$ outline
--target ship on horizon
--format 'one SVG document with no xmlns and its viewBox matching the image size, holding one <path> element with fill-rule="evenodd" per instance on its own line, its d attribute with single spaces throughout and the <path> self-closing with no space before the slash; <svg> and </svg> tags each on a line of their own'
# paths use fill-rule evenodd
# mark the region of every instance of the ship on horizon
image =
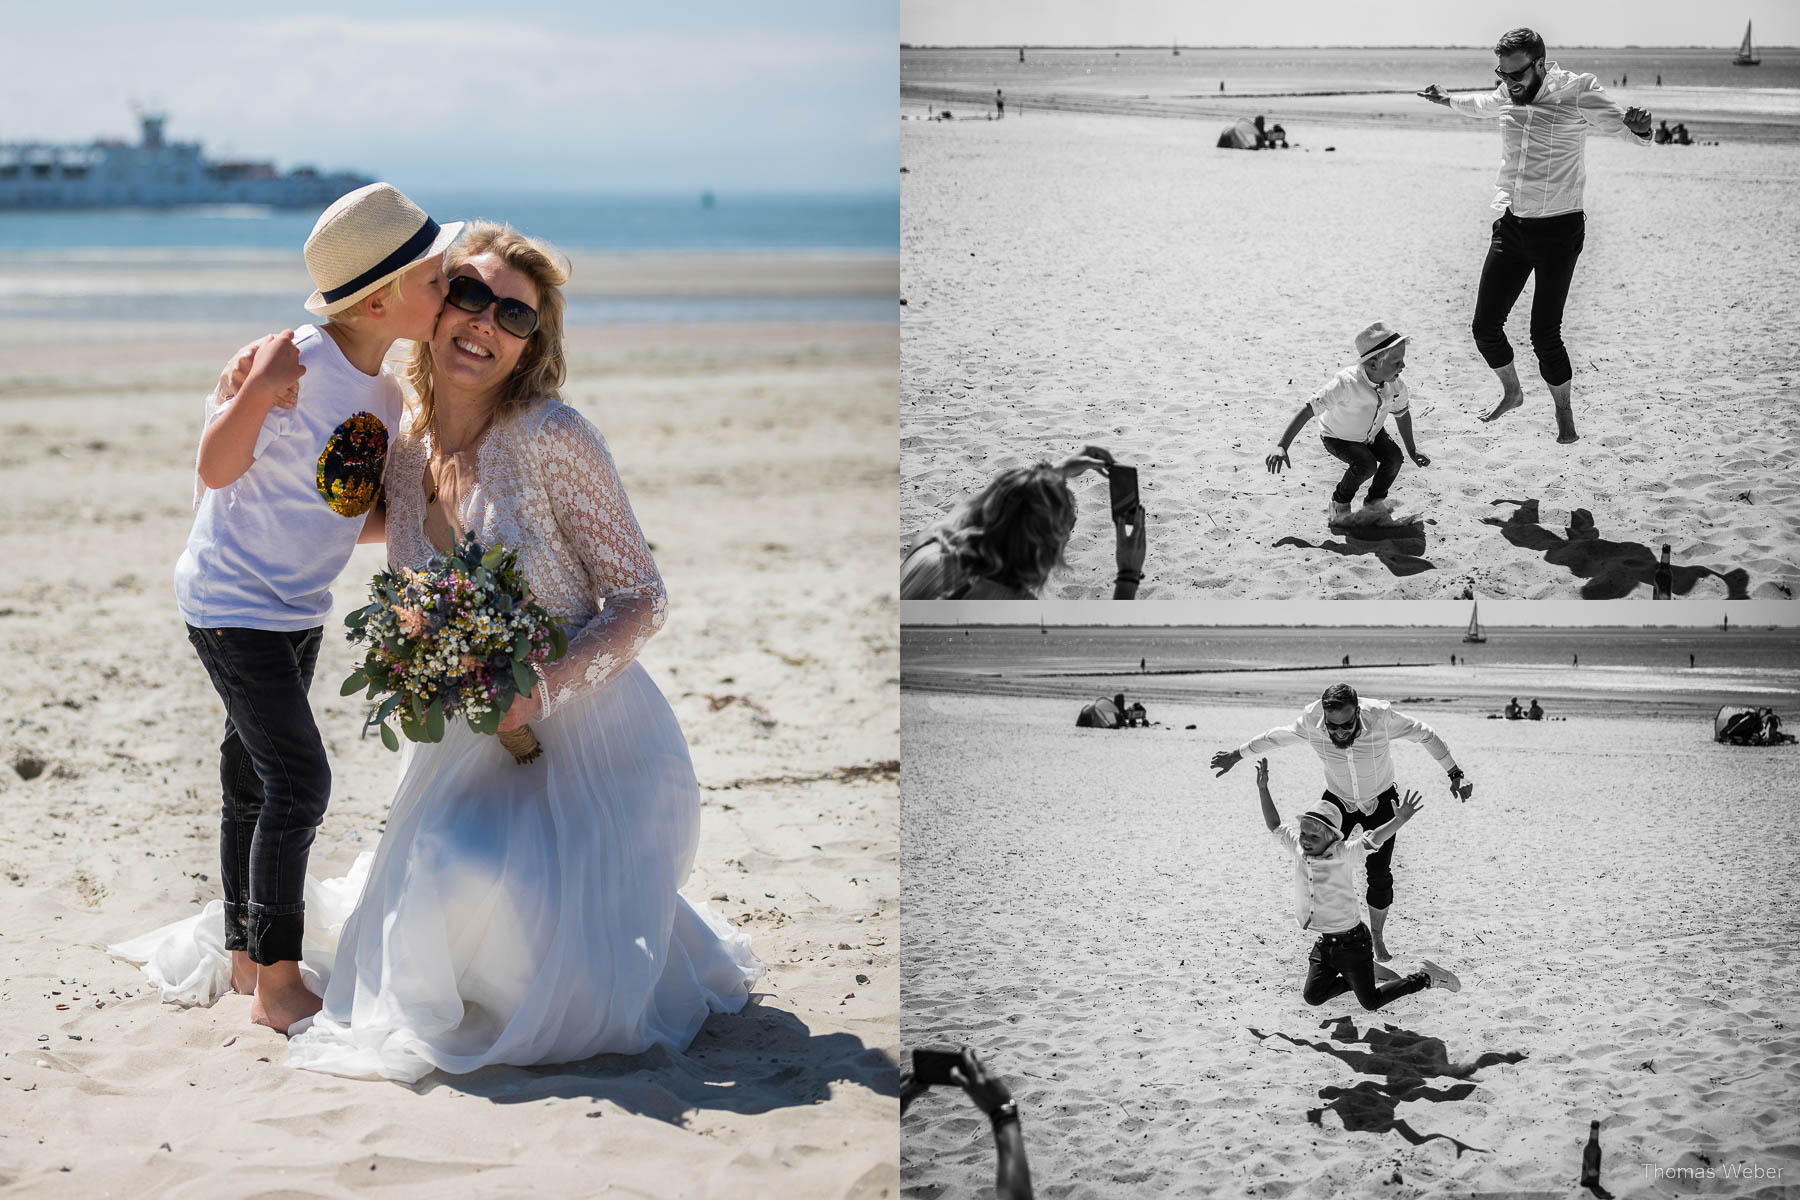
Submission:
<svg viewBox="0 0 1800 1200">
<path fill-rule="evenodd" d="M 0 143 L 0 210 L 132 207 L 158 208 L 219 205 L 251 205 L 286 208 L 321 207 L 374 180 L 346 172 L 326 174 L 306 165 L 278 174 L 270 162 L 206 160 L 199 142 L 168 142 L 164 136 L 165 114 L 138 112 L 141 136 L 138 144 L 103 138 L 84 145 L 24 142 Z"/>
</svg>

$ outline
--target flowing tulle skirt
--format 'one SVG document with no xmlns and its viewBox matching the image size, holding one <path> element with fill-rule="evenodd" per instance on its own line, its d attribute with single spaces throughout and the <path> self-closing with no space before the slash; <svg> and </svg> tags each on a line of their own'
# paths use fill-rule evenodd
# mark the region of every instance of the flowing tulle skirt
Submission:
<svg viewBox="0 0 1800 1200">
<path fill-rule="evenodd" d="M 532 723 L 546 753 L 532 765 L 518 766 L 496 740 L 454 722 L 441 743 L 409 747 L 382 842 L 341 880 L 308 882 L 303 972 L 325 998 L 318 1017 L 295 1027 L 288 1064 L 337 1074 L 414 1081 L 435 1068 L 458 1074 L 496 1063 L 520 1065 L 573 1061 L 599 1053 L 638 1053 L 656 1044 L 685 1049 L 710 1012 L 737 1012 L 762 969 L 743 934 L 676 892 L 692 868 L 698 833 L 698 793 L 680 726 L 647 673 L 635 663 L 603 687 Z M 208 1004 L 229 987 L 222 904 L 216 901 L 200 914 L 111 949 L 143 967 L 168 1001 Z"/>
</svg>

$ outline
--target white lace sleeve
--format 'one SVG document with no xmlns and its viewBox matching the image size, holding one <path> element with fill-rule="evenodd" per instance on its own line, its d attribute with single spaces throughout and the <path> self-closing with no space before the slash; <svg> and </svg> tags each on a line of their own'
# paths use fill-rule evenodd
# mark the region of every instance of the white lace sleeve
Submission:
<svg viewBox="0 0 1800 1200">
<path fill-rule="evenodd" d="M 538 698 L 547 713 L 573 697 L 597 688 L 634 661 L 641 648 L 663 625 L 666 615 L 666 592 L 647 543 L 633 513 L 610 454 L 600 433 L 573 409 L 559 408 L 542 426 L 536 438 L 540 471 L 557 523 L 589 579 L 598 613 L 578 630 L 571 631 L 567 655 L 542 667 Z"/>
</svg>

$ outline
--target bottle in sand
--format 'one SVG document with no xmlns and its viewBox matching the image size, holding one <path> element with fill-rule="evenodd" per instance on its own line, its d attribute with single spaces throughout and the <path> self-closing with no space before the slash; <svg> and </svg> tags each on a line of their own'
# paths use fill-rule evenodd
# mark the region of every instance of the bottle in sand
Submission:
<svg viewBox="0 0 1800 1200">
<path fill-rule="evenodd" d="M 1655 572 L 1653 579 L 1653 600 L 1672 600 L 1672 568 L 1670 558 L 1670 546 L 1666 543 L 1662 547 L 1661 561 Z"/>
<path fill-rule="evenodd" d="M 1599 1121 L 1595 1120 L 1590 1122 L 1590 1135 L 1584 1150 L 1582 1168 L 1579 1182 L 1581 1186 L 1598 1186 L 1601 1157 L 1601 1150 L 1598 1138 Z"/>
</svg>

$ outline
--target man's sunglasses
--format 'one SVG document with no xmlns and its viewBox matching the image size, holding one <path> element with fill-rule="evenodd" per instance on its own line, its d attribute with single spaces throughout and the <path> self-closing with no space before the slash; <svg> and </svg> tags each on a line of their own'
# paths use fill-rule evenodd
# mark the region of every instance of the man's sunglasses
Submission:
<svg viewBox="0 0 1800 1200">
<path fill-rule="evenodd" d="M 491 304 L 496 306 L 495 323 L 503 330 L 521 339 L 529 338 L 539 326 L 538 312 L 520 300 L 496 296 L 484 282 L 476 277 L 458 275 L 449 280 L 446 296 L 447 302 L 464 311 L 474 314 L 483 313 Z"/>
<path fill-rule="evenodd" d="M 1515 71 L 1506 71 L 1496 67 L 1494 71 L 1495 75 L 1505 80 L 1516 83 L 1521 82 L 1526 78 L 1536 65 L 1536 60 Z"/>
<path fill-rule="evenodd" d="M 1354 729 L 1357 723 L 1358 717 L 1353 714 L 1349 720 L 1340 723 L 1330 720 L 1327 716 L 1322 723 L 1329 729 L 1340 731 L 1348 731 Z"/>
</svg>

